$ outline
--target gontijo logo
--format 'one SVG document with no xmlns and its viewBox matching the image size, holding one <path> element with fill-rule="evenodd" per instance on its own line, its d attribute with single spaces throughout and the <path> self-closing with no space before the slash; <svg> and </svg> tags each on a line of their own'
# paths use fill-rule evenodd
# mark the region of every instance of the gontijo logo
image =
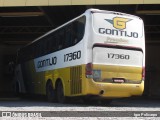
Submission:
<svg viewBox="0 0 160 120">
<path fill-rule="evenodd" d="M 100 34 L 106 34 L 115 36 L 130 37 L 134 38 L 138 38 L 139 36 L 138 32 L 131 31 L 134 30 L 131 26 L 134 24 L 130 24 L 130 26 L 127 25 L 127 22 L 131 21 L 132 19 L 125 18 L 121 17 L 115 17 L 111 19 L 103 19 L 113 25 L 113 27 L 116 29 L 113 29 L 108 26 L 105 28 L 99 28 L 99 30 L 98 30 Z"/>
<path fill-rule="evenodd" d="M 121 30 L 126 28 L 126 23 L 132 20 L 133 19 L 124 18 L 120 17 L 117 17 L 113 18 L 113 20 L 107 19 L 105 19 L 105 20 L 112 24 L 114 28 L 118 29 L 122 29 Z"/>
</svg>

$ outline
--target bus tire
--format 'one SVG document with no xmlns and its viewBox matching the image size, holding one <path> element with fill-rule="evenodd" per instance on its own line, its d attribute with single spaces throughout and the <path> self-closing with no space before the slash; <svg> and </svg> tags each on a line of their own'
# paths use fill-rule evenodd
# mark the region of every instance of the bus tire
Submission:
<svg viewBox="0 0 160 120">
<path fill-rule="evenodd" d="M 64 90 L 63 85 L 61 81 L 59 81 L 57 85 L 57 91 L 56 89 L 57 93 L 57 101 L 60 103 L 66 103 L 67 101 L 65 96 L 64 95 Z"/>
<path fill-rule="evenodd" d="M 56 97 L 55 90 L 53 88 L 52 82 L 48 82 L 46 86 L 46 94 L 48 102 L 55 102 L 56 101 Z"/>
</svg>

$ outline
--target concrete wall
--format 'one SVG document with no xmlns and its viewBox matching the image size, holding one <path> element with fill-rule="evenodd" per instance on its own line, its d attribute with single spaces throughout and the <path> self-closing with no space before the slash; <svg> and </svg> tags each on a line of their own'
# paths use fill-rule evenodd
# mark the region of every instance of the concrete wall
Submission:
<svg viewBox="0 0 160 120">
<path fill-rule="evenodd" d="M 159 43 L 157 44 L 147 44 L 146 47 L 146 70 L 145 91 L 147 93 L 151 96 L 156 96 L 160 97 L 160 52 L 159 54 L 160 49 L 160 45 Z"/>
<path fill-rule="evenodd" d="M 49 6 L 66 5 L 98 5 L 115 4 L 159 4 L 160 2 L 160 0 L 0 0 L 0 5 L 1 7 L 6 6 Z"/>
<path fill-rule="evenodd" d="M 9 94 L 7 93 L 12 93 L 13 91 L 13 75 L 11 70 L 9 66 L 9 64 L 11 61 L 15 61 L 16 59 L 16 52 L 19 47 L 19 46 L 4 45 L 0 45 L 0 95 L 5 93 Z"/>
</svg>

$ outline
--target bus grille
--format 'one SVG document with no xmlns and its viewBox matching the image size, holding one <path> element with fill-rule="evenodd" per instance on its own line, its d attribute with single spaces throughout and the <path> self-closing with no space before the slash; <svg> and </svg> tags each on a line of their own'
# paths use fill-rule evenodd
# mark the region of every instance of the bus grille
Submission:
<svg viewBox="0 0 160 120">
<path fill-rule="evenodd" d="M 82 93 L 82 77 L 81 79 L 82 73 L 82 67 L 80 66 L 76 66 L 78 67 L 71 67 L 70 71 L 70 75 L 71 81 L 70 82 L 71 94 L 78 94 Z"/>
</svg>

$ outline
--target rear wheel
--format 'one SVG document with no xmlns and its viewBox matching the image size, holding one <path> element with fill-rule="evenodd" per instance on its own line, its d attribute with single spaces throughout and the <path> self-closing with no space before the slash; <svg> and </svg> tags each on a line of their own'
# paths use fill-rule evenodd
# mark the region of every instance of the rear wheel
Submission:
<svg viewBox="0 0 160 120">
<path fill-rule="evenodd" d="M 66 103 L 67 101 L 65 96 L 64 95 L 64 90 L 62 82 L 58 82 L 57 88 L 56 92 L 57 90 L 57 101 L 60 103 Z"/>
<path fill-rule="evenodd" d="M 47 99 L 49 102 L 55 102 L 56 101 L 56 97 L 55 92 L 53 88 L 52 82 L 49 82 L 46 87 L 46 91 Z"/>
</svg>

